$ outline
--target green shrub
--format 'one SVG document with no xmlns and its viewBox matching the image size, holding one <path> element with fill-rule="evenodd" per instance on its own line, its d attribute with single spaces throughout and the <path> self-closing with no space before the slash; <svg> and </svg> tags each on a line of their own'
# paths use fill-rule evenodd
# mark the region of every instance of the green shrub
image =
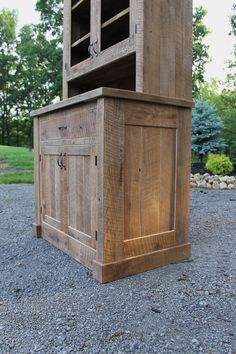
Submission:
<svg viewBox="0 0 236 354">
<path fill-rule="evenodd" d="M 214 174 L 219 175 L 226 175 L 233 171 L 233 165 L 231 161 L 230 162 L 230 158 L 223 154 L 209 154 L 208 157 L 207 161 L 206 166 L 207 169 Z"/>
</svg>

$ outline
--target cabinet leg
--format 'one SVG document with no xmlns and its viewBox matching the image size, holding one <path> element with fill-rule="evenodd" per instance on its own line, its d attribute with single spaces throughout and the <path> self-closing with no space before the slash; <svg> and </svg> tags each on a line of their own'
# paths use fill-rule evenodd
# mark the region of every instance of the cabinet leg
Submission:
<svg viewBox="0 0 236 354">
<path fill-rule="evenodd" d="M 34 236 L 38 238 L 40 238 L 42 235 L 41 225 L 34 223 L 33 224 L 32 228 L 33 227 L 32 231 L 33 235 Z"/>
</svg>

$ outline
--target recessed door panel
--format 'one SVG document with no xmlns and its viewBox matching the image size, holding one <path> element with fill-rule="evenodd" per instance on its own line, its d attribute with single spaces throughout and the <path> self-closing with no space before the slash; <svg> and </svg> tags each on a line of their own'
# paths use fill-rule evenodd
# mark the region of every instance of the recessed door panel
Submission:
<svg viewBox="0 0 236 354">
<path fill-rule="evenodd" d="M 66 147 L 67 155 L 67 167 L 68 165 L 67 174 L 68 198 L 68 234 L 83 243 L 91 247 L 95 248 L 96 240 L 96 229 L 97 220 L 96 211 L 97 191 L 96 184 L 97 186 L 96 169 L 96 160 L 93 146 L 89 145 Z"/>
</svg>

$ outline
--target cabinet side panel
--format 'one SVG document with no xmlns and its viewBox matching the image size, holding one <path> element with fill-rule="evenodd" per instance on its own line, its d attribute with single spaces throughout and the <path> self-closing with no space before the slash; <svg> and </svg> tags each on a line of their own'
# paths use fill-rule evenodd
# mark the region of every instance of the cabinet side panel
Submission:
<svg viewBox="0 0 236 354">
<path fill-rule="evenodd" d="M 189 197 L 190 191 L 189 180 L 191 164 L 191 109 L 179 109 L 178 117 L 177 144 L 177 153 L 176 190 L 176 234 L 177 244 L 182 244 L 187 243 L 188 237 L 189 210 Z"/>
<path fill-rule="evenodd" d="M 172 97 L 191 99 L 191 81 L 192 59 L 192 39 L 191 35 L 192 31 L 192 0 L 144 0 L 144 36 L 143 40 L 144 44 L 143 51 L 144 78 L 143 83 L 143 91 L 147 93 Z"/>
<path fill-rule="evenodd" d="M 105 99 L 104 116 L 104 154 L 103 158 L 104 164 L 104 233 L 104 263 L 108 262 L 117 261 L 123 258 L 124 223 L 124 152 L 124 122 L 123 103 L 118 99 Z"/>
<path fill-rule="evenodd" d="M 36 209 L 35 222 L 33 226 L 33 234 L 38 237 L 41 236 L 41 211 L 40 213 L 41 205 L 41 186 L 40 165 L 40 133 L 39 118 L 35 117 L 34 120 L 34 173 L 35 195 L 35 207 Z"/>
<path fill-rule="evenodd" d="M 175 179 L 176 157 L 176 129 L 163 127 L 137 126 L 126 126 L 125 133 L 126 140 L 125 151 L 125 208 L 124 212 L 125 222 L 125 239 L 130 239 L 155 235 L 174 230 L 175 204 Z"/>
</svg>

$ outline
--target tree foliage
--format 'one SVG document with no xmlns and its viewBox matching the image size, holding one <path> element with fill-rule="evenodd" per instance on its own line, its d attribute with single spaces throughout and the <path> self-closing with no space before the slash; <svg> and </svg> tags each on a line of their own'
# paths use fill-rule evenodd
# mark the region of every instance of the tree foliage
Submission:
<svg viewBox="0 0 236 354">
<path fill-rule="evenodd" d="M 50 32 L 50 33 L 53 37 L 57 37 L 62 43 L 62 34 L 63 30 L 62 26 L 63 22 L 63 0 L 37 0 L 36 5 L 36 10 L 40 12 L 41 18 L 41 23 L 40 25 L 43 32 Z"/>
<path fill-rule="evenodd" d="M 0 144 L 17 145 L 32 145 L 32 123 L 29 118 L 31 110 L 48 104 L 62 96 L 62 57 L 61 34 L 52 35 L 54 31 L 49 34 L 46 30 L 47 26 L 42 23 L 38 25 L 28 25 L 21 28 L 20 32 L 16 35 L 17 16 L 15 11 L 4 10 L 0 11 Z"/>
<path fill-rule="evenodd" d="M 220 136 L 222 133 L 224 126 L 220 118 L 215 114 L 215 110 L 214 106 L 208 104 L 201 98 L 196 104 L 193 110 L 192 115 L 192 151 L 197 154 L 202 162 L 205 155 L 211 152 L 221 152 L 224 147 L 226 146 L 223 140 Z"/>
<path fill-rule="evenodd" d="M 209 60 L 209 56 L 208 52 L 209 46 L 204 43 L 204 40 L 210 32 L 204 23 L 204 17 L 206 16 L 207 12 L 202 6 L 195 8 L 193 16 L 193 84 L 192 89 L 193 93 L 193 97 L 197 97 L 199 94 L 201 86 L 204 82 L 205 66 Z"/>
</svg>

